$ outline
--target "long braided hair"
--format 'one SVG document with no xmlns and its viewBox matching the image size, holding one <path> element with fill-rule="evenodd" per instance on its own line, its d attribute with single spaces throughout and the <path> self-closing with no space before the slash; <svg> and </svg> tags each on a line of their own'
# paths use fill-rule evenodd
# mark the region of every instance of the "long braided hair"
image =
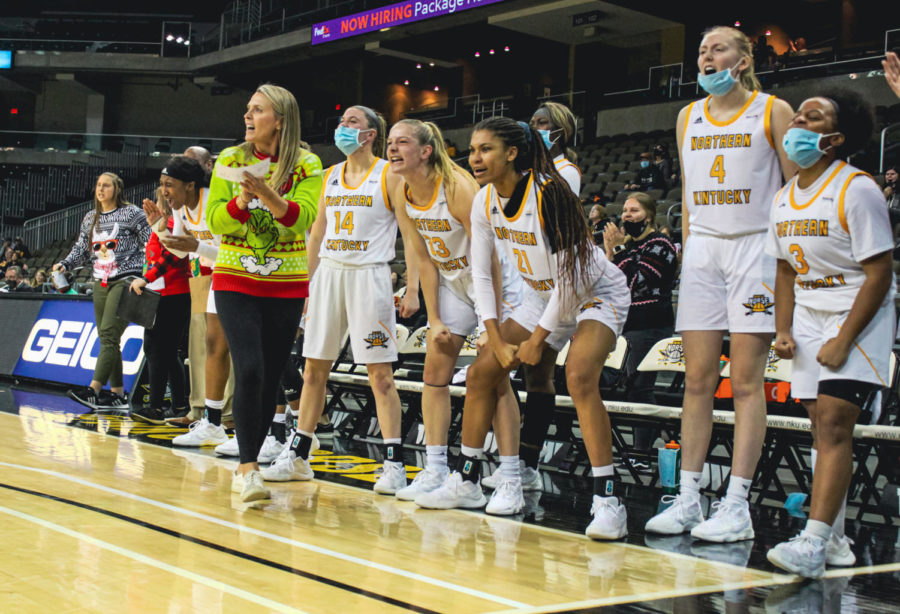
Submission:
<svg viewBox="0 0 900 614">
<path fill-rule="evenodd" d="M 516 147 L 518 152 L 513 161 L 514 169 L 519 173 L 533 172 L 535 185 L 541 192 L 541 199 L 551 205 L 542 207 L 542 215 L 552 223 L 554 242 L 558 248 L 557 256 L 560 280 L 573 285 L 573 292 L 577 281 L 583 286 L 587 282 L 589 269 L 593 261 L 593 239 L 579 200 L 559 173 L 539 133 L 526 124 L 504 117 L 491 117 L 478 123 L 473 130 L 489 131 L 502 141 L 506 147 Z"/>
</svg>

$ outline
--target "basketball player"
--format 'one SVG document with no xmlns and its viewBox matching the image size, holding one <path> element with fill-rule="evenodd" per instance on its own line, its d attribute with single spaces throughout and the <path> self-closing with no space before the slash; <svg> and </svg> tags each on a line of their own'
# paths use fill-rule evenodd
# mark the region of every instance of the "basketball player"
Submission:
<svg viewBox="0 0 900 614">
<path fill-rule="evenodd" d="M 853 430 L 863 402 L 877 389 L 888 386 L 890 354 L 894 337 L 894 282 L 892 272 L 892 232 L 882 194 L 876 183 L 866 174 L 841 160 L 864 148 L 871 135 L 873 123 L 872 109 L 856 92 L 836 91 L 803 101 L 783 140 L 789 158 L 801 167 L 797 175 L 776 195 L 765 250 L 778 259 L 775 302 L 776 332 L 775 350 L 781 358 L 792 359 L 791 394 L 805 405 L 810 417 L 813 437 L 812 460 L 814 475 L 809 521 L 799 536 L 768 551 L 768 559 L 777 566 L 811 579 L 823 575 L 826 565 L 845 566 L 856 563 L 844 531 L 845 496 L 851 479 Z"/>
<path fill-rule="evenodd" d="M 467 337 L 475 331 L 478 324 L 470 266 L 470 220 L 472 203 L 479 186 L 470 175 L 452 161 L 445 149 L 443 136 L 436 125 L 406 118 L 393 126 L 388 141 L 388 156 L 392 170 L 404 179 L 395 202 L 405 202 L 406 206 L 397 210 L 400 223 L 409 225 L 414 249 L 429 321 L 428 338 L 423 379 L 422 408 L 426 442 L 426 466 L 409 485 L 396 493 L 398 499 L 411 500 L 440 486 L 449 474 L 447 462 L 447 440 L 451 414 L 449 386 L 460 351 Z M 487 506 L 487 513 L 506 515 L 518 513 L 524 505 L 519 468 L 518 448 L 519 416 L 518 405 L 507 377 L 498 389 L 498 441 L 503 479 Z M 521 287 L 521 278 L 512 276 L 515 287 L 502 294 L 504 308 Z M 492 262 L 492 278 L 498 281 L 502 278 L 499 262 Z"/>
<path fill-rule="evenodd" d="M 554 166 L 577 197 L 580 193 L 581 185 L 581 173 L 576 165 L 577 155 L 572 148 L 576 137 L 576 118 L 569 108 L 559 103 L 549 101 L 543 103 L 534 113 L 529 124 L 541 135 L 545 145 L 553 158 Z"/>
<path fill-rule="evenodd" d="M 598 383 L 602 367 L 627 316 L 630 297 L 624 276 L 594 244 L 579 201 L 559 175 L 538 133 L 527 125 L 501 116 L 479 122 L 471 138 L 469 162 L 477 181 L 483 186 L 472 205 L 472 265 L 476 299 L 489 337 L 490 351 L 482 352 L 469 369 L 463 419 L 463 439 L 458 467 L 440 488 L 416 497 L 417 505 L 428 508 L 479 507 L 486 503 L 479 484 L 481 446 L 493 418 L 495 387 L 520 362 L 536 364 L 547 346 L 559 351 L 574 332 L 566 375 L 591 463 L 594 481 L 593 518 L 585 533 L 595 539 L 617 539 L 626 534 L 626 512 L 616 495 L 609 419 L 599 395 Z M 490 264 L 496 236 L 502 237 L 502 248 L 528 285 L 523 302 L 502 325 L 498 323 Z M 552 402 L 542 409 L 552 413 L 555 407 Z"/>
<path fill-rule="evenodd" d="M 676 330 L 682 334 L 686 368 L 682 421 L 682 464 L 680 494 L 670 499 L 672 505 L 646 523 L 648 533 L 677 534 L 688 531 L 696 538 L 715 542 L 732 542 L 754 538 L 747 498 L 767 428 L 763 378 L 774 327 L 774 259 L 764 254 L 765 233 L 773 195 L 797 167 L 786 158 L 781 142 L 793 112 L 787 103 L 758 91 L 750 42 L 742 32 L 729 27 L 715 27 L 704 34 L 698 53 L 698 82 L 711 96 L 682 108 L 676 124 L 683 176 L 683 230 L 685 242 Z M 733 460 L 726 498 L 714 504 L 714 513 L 705 522 L 701 513 L 699 487 L 712 429 L 713 396 L 717 385 L 724 332 L 730 333 L 731 378 L 735 413 Z"/>
<path fill-rule="evenodd" d="M 339 356 L 341 340 L 348 329 L 355 363 L 366 365 L 385 448 L 383 472 L 374 485 L 375 493 L 393 494 L 407 485 L 401 438 L 401 404 L 393 379 L 392 362 L 397 360 L 395 312 L 388 262 L 393 259 L 398 226 L 396 209 L 389 196 L 398 189 L 401 177 L 389 172 L 389 163 L 383 159 L 387 132 L 383 118 L 366 106 L 351 106 L 345 112 L 335 134 L 335 143 L 348 159 L 327 169 L 316 220 L 310 231 L 309 270 L 313 274 L 307 308 L 303 354 L 306 359 L 297 433 L 292 442 L 262 475 L 270 481 L 309 480 L 314 476 L 307 459 L 313 450 L 314 433 L 325 404 L 326 383 L 333 363 Z M 414 266 L 408 266 L 409 275 L 407 291 L 400 305 L 400 315 L 405 318 L 418 310 L 418 278 Z M 401 229 L 406 253 L 411 254 L 405 229 Z"/>
<path fill-rule="evenodd" d="M 526 378 L 529 383 L 529 398 L 534 399 L 524 405 L 524 427 L 521 432 L 520 454 L 521 462 L 520 470 L 525 490 L 538 491 L 543 490 L 543 481 L 538 470 L 541 451 L 553 418 L 553 413 L 544 411 L 548 401 L 539 397 L 544 394 L 556 396 L 552 381 L 555 370 L 556 357 L 551 350 L 542 354 L 542 361 L 537 365 L 525 365 Z M 530 126 L 539 133 L 553 160 L 556 169 L 576 196 L 580 195 L 581 183 L 581 172 L 574 163 L 577 157 L 569 145 L 574 142 L 576 133 L 576 118 L 565 105 L 553 102 L 544 102 L 531 117 Z M 493 474 L 482 479 L 482 485 L 488 488 L 495 488 L 500 482 L 502 466 Z"/>
</svg>

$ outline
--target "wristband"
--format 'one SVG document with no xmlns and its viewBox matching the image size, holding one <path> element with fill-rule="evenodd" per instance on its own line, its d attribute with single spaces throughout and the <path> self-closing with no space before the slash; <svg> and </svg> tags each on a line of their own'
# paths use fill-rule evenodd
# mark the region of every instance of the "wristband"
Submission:
<svg viewBox="0 0 900 614">
<path fill-rule="evenodd" d="M 619 253 L 625 250 L 625 245 L 617 245 L 612 248 L 612 251 L 614 255 Z"/>
</svg>

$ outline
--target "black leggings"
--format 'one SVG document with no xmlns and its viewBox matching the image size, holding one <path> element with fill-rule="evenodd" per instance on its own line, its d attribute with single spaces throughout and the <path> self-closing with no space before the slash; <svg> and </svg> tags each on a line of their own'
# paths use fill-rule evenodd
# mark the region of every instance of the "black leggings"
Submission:
<svg viewBox="0 0 900 614">
<path fill-rule="evenodd" d="M 285 364 L 280 380 L 280 385 L 277 392 L 277 405 L 286 405 L 299 399 L 301 394 L 302 384 L 302 378 L 293 357 L 289 357 Z"/>
<path fill-rule="evenodd" d="M 255 463 L 275 413 L 276 396 L 282 374 L 289 355 L 300 320 L 303 300 L 254 296 L 230 291 L 215 291 L 216 309 L 230 349 L 234 371 L 233 415 L 240 454 L 240 464 Z"/>
<path fill-rule="evenodd" d="M 160 297 L 154 328 L 145 330 L 144 347 L 149 372 L 150 408 L 161 409 L 168 379 L 171 389 L 173 408 L 184 408 L 186 404 L 184 363 L 179 359 L 178 351 L 190 318 L 191 297 L 188 293 Z"/>
</svg>

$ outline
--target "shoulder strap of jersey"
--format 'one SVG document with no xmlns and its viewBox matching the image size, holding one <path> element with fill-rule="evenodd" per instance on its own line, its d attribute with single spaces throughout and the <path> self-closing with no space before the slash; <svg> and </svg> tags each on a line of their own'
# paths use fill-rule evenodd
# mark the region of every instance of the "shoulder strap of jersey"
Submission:
<svg viewBox="0 0 900 614">
<path fill-rule="evenodd" d="M 393 213 L 393 209 L 390 198 L 387 185 L 387 173 L 389 169 L 390 165 L 386 160 L 382 168 L 380 181 L 382 193 L 386 208 Z"/>
<path fill-rule="evenodd" d="M 697 101 L 692 101 L 686 108 L 684 123 L 682 132 L 681 141 L 679 144 L 679 150 L 683 149 L 684 140 L 686 136 L 687 130 L 689 125 L 689 121 L 695 105 Z"/>
<path fill-rule="evenodd" d="M 772 95 L 767 95 L 767 99 L 764 114 L 764 129 L 766 137 L 770 145 L 774 149 L 776 149 L 773 134 L 772 135 L 771 117 L 776 97 Z"/>
<path fill-rule="evenodd" d="M 855 171 L 850 174 L 845 181 L 844 185 L 841 189 L 838 201 L 838 214 L 841 225 L 844 230 L 849 233 L 848 223 L 846 219 L 845 204 L 845 195 L 853 179 L 858 176 L 865 176 L 871 179 L 871 175 L 862 171 Z"/>
</svg>

